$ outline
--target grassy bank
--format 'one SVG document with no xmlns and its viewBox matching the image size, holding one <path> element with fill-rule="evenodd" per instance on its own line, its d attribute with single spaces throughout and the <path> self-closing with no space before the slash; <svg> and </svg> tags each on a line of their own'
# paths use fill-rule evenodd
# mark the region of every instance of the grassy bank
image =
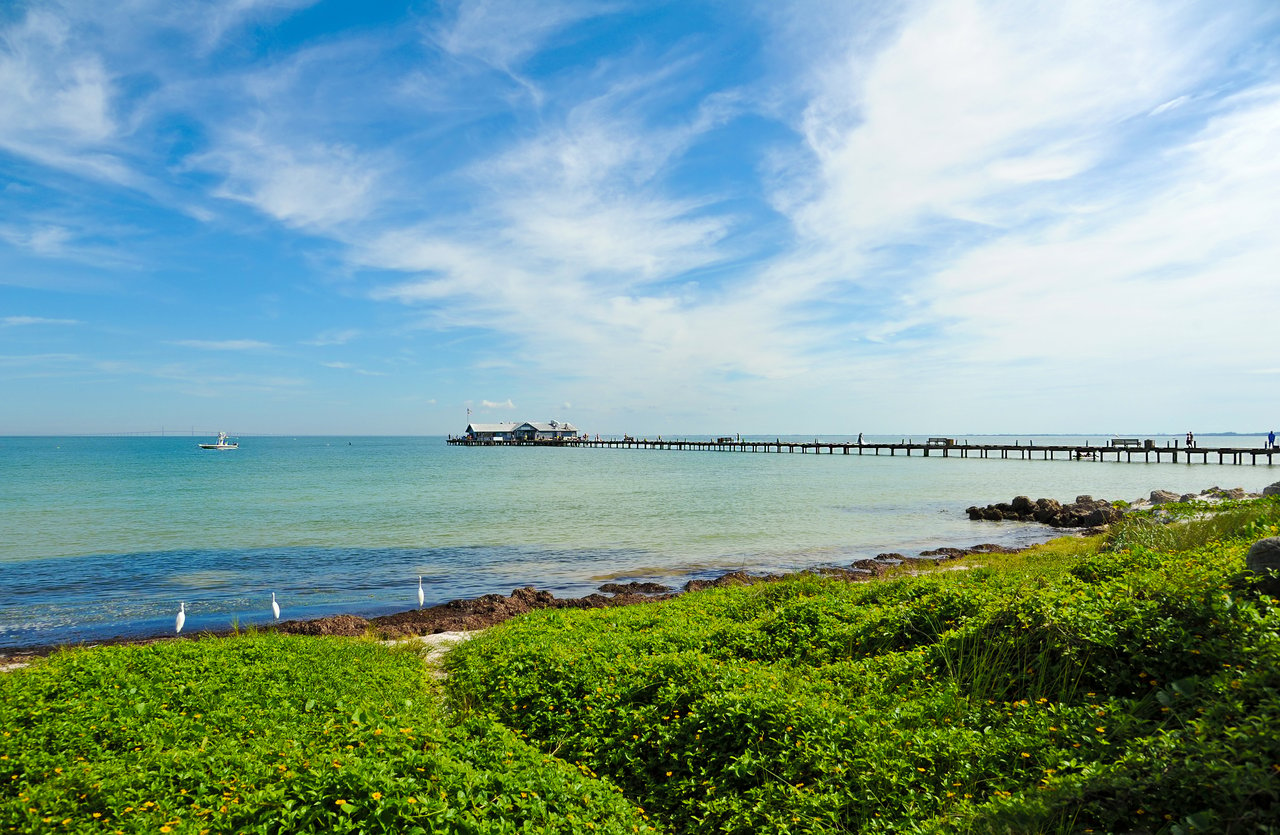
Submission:
<svg viewBox="0 0 1280 835">
<path fill-rule="evenodd" d="M 123 832 L 825 832 L 1280 832 L 1280 604 L 1238 579 L 1249 542 L 1280 533 L 1280 503 L 1237 503 L 1206 519 L 1204 507 L 1182 507 L 1128 520 L 1107 539 L 1063 539 L 1018 555 L 983 556 L 968 570 L 853 584 L 810 578 L 691 594 L 659 604 L 614 609 L 541 611 L 490 630 L 451 655 L 448 694 L 440 694 L 415 653 L 365 641 L 263 635 L 60 653 L 33 668 L 0 675 L 0 830 Z"/>
</svg>

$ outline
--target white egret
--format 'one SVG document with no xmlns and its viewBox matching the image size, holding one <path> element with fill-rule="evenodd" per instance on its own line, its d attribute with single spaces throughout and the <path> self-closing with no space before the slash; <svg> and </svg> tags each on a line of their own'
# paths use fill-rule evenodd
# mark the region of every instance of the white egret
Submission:
<svg viewBox="0 0 1280 835">
<path fill-rule="evenodd" d="M 419 579 L 417 595 L 418 597 L 419 608 L 422 608 L 424 604 L 424 592 L 422 584 L 422 577 L 423 576 L 419 575 Z"/>
<path fill-rule="evenodd" d="M 185 601 L 180 604 L 180 610 L 176 617 L 175 628 L 175 633 L 180 633 L 184 626 L 186 617 L 185 612 Z"/>
<path fill-rule="evenodd" d="M 272 609 L 275 619 L 279 619 L 280 615 L 280 608 L 278 603 L 274 592 L 272 592 Z"/>
</svg>

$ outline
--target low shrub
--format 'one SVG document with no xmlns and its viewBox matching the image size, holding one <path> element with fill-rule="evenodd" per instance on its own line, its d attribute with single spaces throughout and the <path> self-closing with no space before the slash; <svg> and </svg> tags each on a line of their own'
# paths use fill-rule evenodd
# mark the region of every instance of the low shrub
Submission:
<svg viewBox="0 0 1280 835">
<path fill-rule="evenodd" d="M 654 831 L 613 787 L 538 751 L 495 722 L 476 717 L 456 725 L 443 717 L 417 654 L 362 641 L 261 635 L 57 653 L 44 663 L 0 676 L 0 832 L 394 832 L 398 833 L 633 832 Z"/>
</svg>

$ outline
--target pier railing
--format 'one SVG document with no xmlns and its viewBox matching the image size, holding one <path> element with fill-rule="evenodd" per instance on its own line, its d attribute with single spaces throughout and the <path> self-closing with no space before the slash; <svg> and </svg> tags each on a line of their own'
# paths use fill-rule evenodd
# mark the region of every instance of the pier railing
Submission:
<svg viewBox="0 0 1280 835">
<path fill-rule="evenodd" d="M 448 444 L 466 446 L 528 446 L 723 452 L 849 455 L 911 455 L 971 458 L 990 458 L 1036 460 L 1078 460 L 1155 463 L 1198 463 L 1274 465 L 1273 456 L 1280 457 L 1280 448 L 1199 447 L 1120 444 L 1112 446 L 1038 445 L 1033 442 L 1009 444 L 939 443 L 937 438 L 928 443 L 879 443 L 804 442 L 785 440 L 671 440 L 623 437 L 603 439 L 578 438 L 527 440 L 497 439 L 448 438 Z"/>
</svg>

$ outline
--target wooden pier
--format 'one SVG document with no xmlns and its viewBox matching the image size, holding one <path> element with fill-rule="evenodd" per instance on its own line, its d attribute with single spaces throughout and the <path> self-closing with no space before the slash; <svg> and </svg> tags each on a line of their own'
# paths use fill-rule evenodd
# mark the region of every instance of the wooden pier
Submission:
<svg viewBox="0 0 1280 835">
<path fill-rule="evenodd" d="M 603 439 L 576 438 L 548 440 L 494 440 L 451 437 L 447 442 L 452 445 L 473 446 L 528 446 L 756 453 L 870 455 L 1012 459 L 1102 461 L 1151 463 L 1192 463 L 1272 466 L 1280 455 L 1280 449 L 1258 448 L 1162 446 L 1130 444 L 1101 446 L 1075 446 L 1024 444 L 917 443 L 906 441 L 898 443 L 866 442 L 862 443 L 812 442 L 727 439 L 707 440 L 671 440 L 623 437 Z"/>
</svg>

